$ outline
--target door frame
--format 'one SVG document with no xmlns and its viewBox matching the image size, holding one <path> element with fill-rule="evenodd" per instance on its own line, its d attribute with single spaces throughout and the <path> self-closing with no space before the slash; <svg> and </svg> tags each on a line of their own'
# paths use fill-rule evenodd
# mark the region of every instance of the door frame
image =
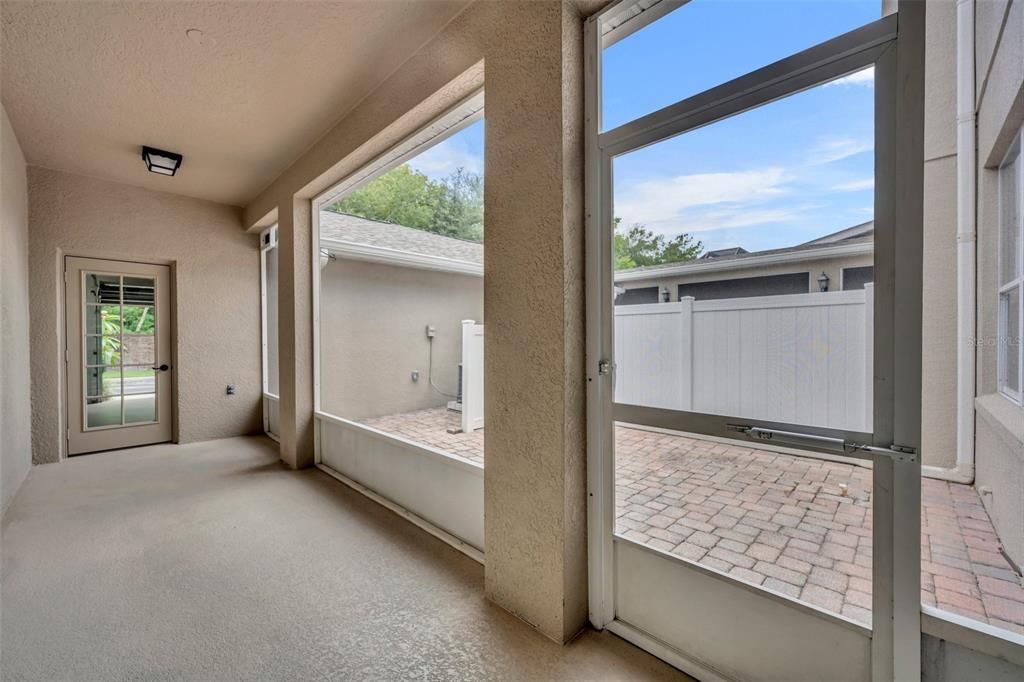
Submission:
<svg viewBox="0 0 1024 682">
<path fill-rule="evenodd" d="M 179 443 L 178 402 L 178 368 L 179 364 L 177 318 L 177 262 L 172 260 L 152 259 L 135 259 L 118 255 L 113 257 L 84 252 L 67 252 L 58 249 L 58 288 L 57 325 L 59 336 L 56 361 L 59 374 L 58 412 L 60 433 L 59 444 L 59 462 L 78 455 L 69 454 L 71 396 L 68 371 L 69 364 L 68 327 L 67 313 L 68 259 L 83 259 L 168 267 L 167 303 L 169 318 L 169 349 L 171 370 L 167 373 L 170 384 L 170 426 L 171 438 L 168 442 Z"/>
<path fill-rule="evenodd" d="M 921 249 L 923 221 L 923 130 L 924 3 L 902 0 L 898 11 L 843 35 L 610 130 L 601 132 L 601 54 L 611 35 L 602 36 L 601 21 L 634 8 L 622 1 L 587 20 L 584 28 L 586 145 L 586 252 L 589 616 L 594 627 L 609 629 L 683 669 L 710 679 L 722 678 L 713 661 L 701 661 L 618 618 L 615 523 L 614 422 L 637 413 L 665 428 L 734 439 L 741 438 L 730 425 L 738 423 L 850 440 L 886 449 L 899 445 L 920 452 Z M 876 93 L 875 124 L 876 227 L 875 252 L 876 293 L 874 326 L 878 335 L 893 342 L 875 346 L 873 433 L 856 433 L 765 422 L 743 418 L 614 405 L 612 222 L 612 157 L 781 98 L 875 63 Z M 920 679 L 920 461 L 858 453 L 874 461 L 873 624 L 870 634 L 870 667 L 872 680 Z M 637 29 L 660 17 L 663 12 L 636 17 Z M 697 565 L 680 560 L 679 566 L 698 571 Z M 621 24 L 614 39 L 624 38 Z M 663 0 L 662 6 L 681 4 Z"/>
</svg>

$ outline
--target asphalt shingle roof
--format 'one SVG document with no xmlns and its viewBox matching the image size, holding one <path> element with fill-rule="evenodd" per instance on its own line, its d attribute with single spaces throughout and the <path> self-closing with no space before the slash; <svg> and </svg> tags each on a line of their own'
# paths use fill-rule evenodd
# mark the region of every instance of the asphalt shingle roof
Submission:
<svg viewBox="0 0 1024 682">
<path fill-rule="evenodd" d="M 320 233 L 321 239 L 350 242 L 400 251 L 445 258 L 483 265 L 483 244 L 419 230 L 400 225 L 329 211 L 320 211 Z"/>
</svg>

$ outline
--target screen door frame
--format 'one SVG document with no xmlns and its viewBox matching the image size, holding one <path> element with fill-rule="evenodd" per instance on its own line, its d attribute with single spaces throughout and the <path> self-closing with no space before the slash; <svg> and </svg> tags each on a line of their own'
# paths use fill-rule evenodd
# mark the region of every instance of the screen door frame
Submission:
<svg viewBox="0 0 1024 682">
<path fill-rule="evenodd" d="M 859 456 L 874 461 L 873 627 L 862 631 L 869 639 L 869 673 L 873 680 L 920 679 L 920 487 L 921 295 L 922 279 L 924 3 L 902 1 L 899 10 L 855 30 L 608 131 L 601 132 L 601 79 L 602 22 L 637 3 L 620 2 L 585 23 L 587 309 L 589 606 L 594 627 L 607 628 L 696 675 L 730 679 L 716 672 L 716 661 L 698 660 L 653 633 L 619 619 L 620 597 L 627 576 L 616 574 L 622 540 L 614 535 L 615 484 L 613 427 L 620 420 L 709 436 L 743 439 L 734 427 L 738 424 L 840 439 L 888 450 L 903 448 L 915 453 L 908 458 L 860 451 Z M 614 404 L 613 209 L 612 158 L 845 75 L 875 65 L 875 277 L 873 426 L 871 434 L 768 422 L 747 418 Z M 678 570 L 698 572 L 699 567 L 680 560 Z M 663 11 L 639 19 L 637 28 L 662 15 Z M 809 611 L 795 618 L 830 620 Z M 785 445 L 816 450 L 816 445 L 795 443 Z M 808 642 L 807 657 L 814 658 L 813 643 Z M 735 590 L 752 589 L 735 580 Z M 740 632 L 721 632 L 722 637 L 737 637 Z"/>
</svg>

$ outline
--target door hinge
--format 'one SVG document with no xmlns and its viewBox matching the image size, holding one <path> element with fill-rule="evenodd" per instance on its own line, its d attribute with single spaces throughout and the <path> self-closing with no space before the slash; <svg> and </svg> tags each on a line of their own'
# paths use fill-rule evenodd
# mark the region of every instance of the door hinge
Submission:
<svg viewBox="0 0 1024 682">
<path fill-rule="evenodd" d="M 609 375 L 614 367 L 613 363 L 609 360 L 605 359 L 598 362 L 598 375 Z"/>
</svg>

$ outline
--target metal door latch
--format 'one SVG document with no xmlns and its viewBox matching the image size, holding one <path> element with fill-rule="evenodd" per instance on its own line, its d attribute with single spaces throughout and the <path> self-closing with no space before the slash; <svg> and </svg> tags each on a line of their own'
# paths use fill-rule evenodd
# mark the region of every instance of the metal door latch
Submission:
<svg viewBox="0 0 1024 682">
<path fill-rule="evenodd" d="M 598 375 L 606 375 L 610 374 L 613 367 L 612 361 L 608 360 L 600 360 L 598 363 Z"/>
</svg>

